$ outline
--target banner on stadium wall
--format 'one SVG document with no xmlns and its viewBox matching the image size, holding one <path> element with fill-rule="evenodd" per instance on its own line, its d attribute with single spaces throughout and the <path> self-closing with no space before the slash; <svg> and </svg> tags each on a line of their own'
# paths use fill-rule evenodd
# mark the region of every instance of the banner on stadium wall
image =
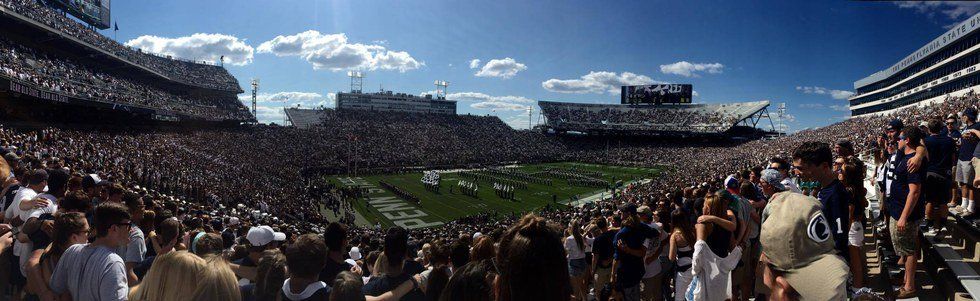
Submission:
<svg viewBox="0 0 980 301">
<path fill-rule="evenodd" d="M 693 86 L 690 84 L 656 84 L 652 85 L 647 85 L 625 86 L 621 86 L 621 104 L 663 104 L 667 103 L 676 104 L 692 103 Z"/>
<path fill-rule="evenodd" d="M 18 93 L 32 97 L 37 98 L 59 102 L 68 103 L 71 97 L 64 95 L 60 94 L 36 89 L 30 86 L 24 85 L 11 80 L 10 83 L 10 91 Z"/>
</svg>

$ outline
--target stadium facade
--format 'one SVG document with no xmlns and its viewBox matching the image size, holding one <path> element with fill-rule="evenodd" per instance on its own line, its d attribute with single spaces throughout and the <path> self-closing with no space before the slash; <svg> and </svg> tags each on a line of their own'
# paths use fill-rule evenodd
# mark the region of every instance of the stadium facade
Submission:
<svg viewBox="0 0 980 301">
<path fill-rule="evenodd" d="M 537 102 L 546 118 L 545 127 L 558 133 L 575 132 L 596 135 L 659 136 L 677 136 L 684 137 L 710 135 L 730 135 L 732 130 L 739 127 L 748 128 L 756 128 L 764 118 L 771 120 L 768 111 L 769 101 L 716 104 L 668 104 L 662 105 L 640 104 L 597 104 L 547 101 Z"/>
<path fill-rule="evenodd" d="M 976 14 L 928 43 L 891 66 L 854 82 L 856 94 L 849 98 L 852 116 L 887 113 L 897 109 L 913 105 L 923 105 L 972 92 L 980 83 L 980 46 L 980 14 Z"/>
<path fill-rule="evenodd" d="M 456 101 L 448 100 L 441 98 L 435 98 L 431 95 L 420 96 L 403 93 L 394 93 L 390 91 L 372 93 L 337 93 L 336 101 L 338 109 L 402 112 L 409 113 L 456 114 Z"/>
</svg>

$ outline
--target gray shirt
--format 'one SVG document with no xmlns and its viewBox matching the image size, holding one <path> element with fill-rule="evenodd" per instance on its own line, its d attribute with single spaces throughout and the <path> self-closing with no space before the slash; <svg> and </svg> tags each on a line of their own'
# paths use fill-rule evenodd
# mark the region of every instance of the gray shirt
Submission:
<svg viewBox="0 0 980 301">
<path fill-rule="evenodd" d="M 57 264 L 51 277 L 50 284 L 52 291 L 58 294 L 68 291 L 75 301 L 96 301 L 127 300 L 128 290 L 128 283 L 123 260 L 111 249 L 104 246 L 94 246 L 87 244 L 76 244 L 66 250 Z"/>
<path fill-rule="evenodd" d="M 129 242 L 127 245 L 117 248 L 116 253 L 127 263 L 139 263 L 143 261 L 146 251 L 147 250 L 143 233 L 139 227 L 135 225 L 131 227 L 129 235 Z"/>
</svg>

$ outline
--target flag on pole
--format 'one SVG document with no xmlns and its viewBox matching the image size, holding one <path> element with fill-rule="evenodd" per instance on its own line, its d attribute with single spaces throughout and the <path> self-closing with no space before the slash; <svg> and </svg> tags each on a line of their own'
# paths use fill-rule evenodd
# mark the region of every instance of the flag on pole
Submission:
<svg viewBox="0 0 980 301">
<path fill-rule="evenodd" d="M 114 31 L 118 31 L 119 30 L 118 23 L 119 22 L 114 22 Z"/>
</svg>

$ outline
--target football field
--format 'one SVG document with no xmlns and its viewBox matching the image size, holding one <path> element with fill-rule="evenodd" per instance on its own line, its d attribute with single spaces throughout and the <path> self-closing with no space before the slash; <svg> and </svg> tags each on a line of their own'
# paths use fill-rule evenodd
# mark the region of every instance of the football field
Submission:
<svg viewBox="0 0 980 301">
<path fill-rule="evenodd" d="M 386 226 L 398 225 L 408 228 L 436 227 L 455 219 L 484 212 L 495 212 L 500 214 L 519 213 L 544 207 L 549 204 L 564 206 L 572 201 L 602 193 L 610 194 L 609 187 L 655 177 L 660 172 L 660 168 L 625 167 L 568 162 L 512 166 L 505 168 L 503 173 L 483 169 L 440 172 L 439 191 L 428 190 L 422 182 L 423 172 L 391 175 L 352 176 L 331 176 L 327 180 L 339 186 L 359 186 L 367 189 L 367 197 L 353 201 L 357 213 L 356 224 L 363 226 L 381 225 Z M 494 191 L 494 183 L 510 183 L 513 187 L 513 199 L 500 198 Z M 461 192 L 460 181 L 474 183 L 478 188 L 474 197 Z M 418 199 L 417 203 L 395 193 L 391 186 L 396 187 Z M 332 219 L 334 213 L 324 210 L 325 215 Z"/>
</svg>

